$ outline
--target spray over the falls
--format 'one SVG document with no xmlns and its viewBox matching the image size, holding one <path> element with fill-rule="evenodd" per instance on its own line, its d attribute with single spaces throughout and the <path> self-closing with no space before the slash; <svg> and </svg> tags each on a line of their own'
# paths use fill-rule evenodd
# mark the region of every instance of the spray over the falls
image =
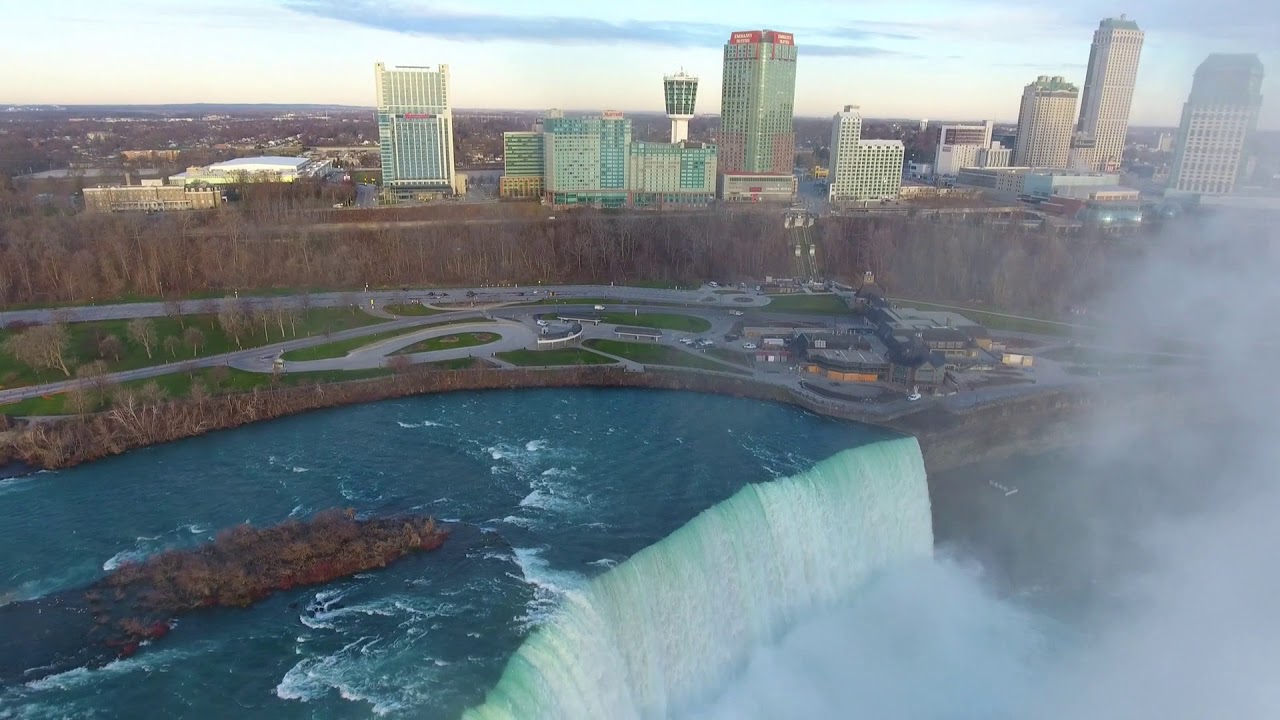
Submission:
<svg viewBox="0 0 1280 720">
<path fill-rule="evenodd" d="M 511 660 L 485 703 L 463 716 L 472 720 L 511 718 L 659 718 L 706 700 L 740 668 L 753 647 L 777 638 L 806 613 L 832 605 L 856 591 L 876 570 L 899 561 L 932 554 L 931 512 L 923 460 L 914 437 L 880 442 L 838 454 L 793 477 L 748 486 L 567 597 L 557 614 L 527 639 Z"/>
</svg>

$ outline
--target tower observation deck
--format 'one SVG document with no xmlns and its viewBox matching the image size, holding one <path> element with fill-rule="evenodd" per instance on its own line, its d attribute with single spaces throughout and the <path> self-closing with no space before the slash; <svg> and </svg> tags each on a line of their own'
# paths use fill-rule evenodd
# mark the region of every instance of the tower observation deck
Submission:
<svg viewBox="0 0 1280 720">
<path fill-rule="evenodd" d="M 688 139 L 688 124 L 694 113 L 698 82 L 698 78 L 682 72 L 664 77 L 664 93 L 666 114 L 671 121 L 671 143 L 677 143 Z"/>
</svg>

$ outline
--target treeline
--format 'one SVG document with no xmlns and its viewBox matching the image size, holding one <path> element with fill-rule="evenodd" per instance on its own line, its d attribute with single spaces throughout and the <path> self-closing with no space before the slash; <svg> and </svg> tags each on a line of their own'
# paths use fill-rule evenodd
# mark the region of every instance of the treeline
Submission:
<svg viewBox="0 0 1280 720">
<path fill-rule="evenodd" d="M 618 214 L 589 211 L 562 213 L 554 221 L 520 216 L 396 226 L 315 229 L 303 223 L 312 216 L 299 216 L 291 227 L 287 212 L 266 212 L 259 220 L 237 211 L 156 216 L 22 215 L 0 220 L 0 305 L 86 302 L 126 296 L 169 297 L 211 292 L 279 287 L 325 289 L 515 283 L 623 283 L 648 280 L 687 282 L 790 275 L 792 255 L 780 213 L 719 209 L 693 213 Z M 926 298 L 976 301 L 1019 310 L 1058 309 L 1105 278 L 1115 247 L 1112 241 L 1032 230 L 979 217 L 956 221 L 919 217 L 863 216 L 824 219 L 816 228 L 821 239 L 819 263 L 827 277 L 856 281 L 868 269 L 889 293 Z"/>
</svg>

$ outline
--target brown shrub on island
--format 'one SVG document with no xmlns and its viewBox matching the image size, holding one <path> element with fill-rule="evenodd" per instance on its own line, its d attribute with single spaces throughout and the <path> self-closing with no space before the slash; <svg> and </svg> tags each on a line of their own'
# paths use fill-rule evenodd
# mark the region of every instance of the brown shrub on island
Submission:
<svg viewBox="0 0 1280 720">
<path fill-rule="evenodd" d="M 385 566 L 413 552 L 434 550 L 442 545 L 447 535 L 430 517 L 411 516 L 358 520 L 353 509 L 322 511 L 306 521 L 291 520 L 272 527 L 256 528 L 246 524 L 220 531 L 213 542 L 193 549 L 166 551 L 138 563 L 125 564 L 89 588 L 82 597 L 94 617 L 93 637 L 125 657 L 132 654 L 141 642 L 164 636 L 175 616 L 198 609 L 218 607 L 245 607 L 278 591 L 322 583 Z"/>
</svg>

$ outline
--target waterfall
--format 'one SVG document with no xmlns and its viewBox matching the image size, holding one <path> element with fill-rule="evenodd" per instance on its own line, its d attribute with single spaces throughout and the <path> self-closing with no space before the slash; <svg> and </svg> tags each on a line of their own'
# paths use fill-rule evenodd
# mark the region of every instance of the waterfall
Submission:
<svg viewBox="0 0 1280 720">
<path fill-rule="evenodd" d="M 705 700 L 738 671 L 753 646 L 775 640 L 807 613 L 830 606 L 857 591 L 873 572 L 894 561 L 929 555 L 932 551 L 931 513 L 922 455 L 914 437 L 879 442 L 840 453 L 793 477 L 748 486 L 567 597 L 562 608 L 519 647 L 484 704 L 465 713 L 467 719 L 543 718 L 565 720 L 581 718 L 660 718 Z"/>
</svg>

